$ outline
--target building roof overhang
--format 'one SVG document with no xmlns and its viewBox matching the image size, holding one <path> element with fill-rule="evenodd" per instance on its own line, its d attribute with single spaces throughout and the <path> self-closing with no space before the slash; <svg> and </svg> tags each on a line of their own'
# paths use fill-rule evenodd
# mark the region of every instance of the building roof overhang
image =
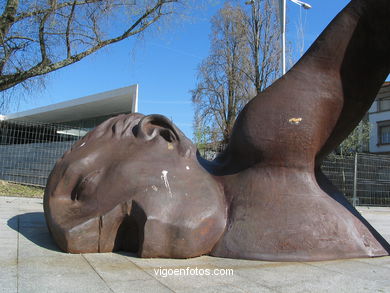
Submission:
<svg viewBox="0 0 390 293">
<path fill-rule="evenodd" d="M 92 95 L 87 96 L 59 103 L 24 111 L 2 116 L 2 120 L 13 121 L 26 121 L 52 123 L 62 123 L 79 120 L 102 116 L 119 114 L 124 113 L 133 113 L 138 111 L 138 84 L 121 88 Z"/>
</svg>

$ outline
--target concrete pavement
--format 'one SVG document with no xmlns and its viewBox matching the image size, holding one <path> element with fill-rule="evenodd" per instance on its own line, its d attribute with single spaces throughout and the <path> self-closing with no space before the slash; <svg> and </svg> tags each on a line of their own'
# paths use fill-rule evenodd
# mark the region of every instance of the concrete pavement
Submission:
<svg viewBox="0 0 390 293">
<path fill-rule="evenodd" d="M 86 292 L 120 292 L 262 292 L 390 292 L 390 257 L 316 262 L 290 262 L 286 263 L 225 259 L 205 256 L 186 260 L 162 259 L 140 259 L 131 254 L 123 253 L 84 254 L 74 255 L 60 252 L 51 239 L 46 227 L 41 199 L 0 197 L 0 292 Z M 390 208 L 362 208 L 358 208 L 366 219 L 390 242 Z"/>
</svg>

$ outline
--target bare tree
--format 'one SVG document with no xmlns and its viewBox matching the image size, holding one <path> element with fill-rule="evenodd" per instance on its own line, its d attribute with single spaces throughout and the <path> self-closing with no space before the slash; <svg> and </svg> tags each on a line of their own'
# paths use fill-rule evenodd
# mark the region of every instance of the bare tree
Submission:
<svg viewBox="0 0 390 293">
<path fill-rule="evenodd" d="M 363 119 L 342 143 L 338 147 L 335 152 L 339 152 L 341 156 L 349 156 L 353 155 L 358 152 L 368 151 L 369 140 L 370 136 L 370 122 Z"/>
<path fill-rule="evenodd" d="M 251 63 L 251 72 L 248 73 L 256 89 L 256 94 L 258 94 L 273 82 L 278 76 L 280 65 L 280 27 L 277 10 L 278 6 L 275 2 L 275 0 L 253 0 L 245 2 L 251 6 L 250 12 L 245 14 L 245 23 L 247 27 L 247 41 L 250 49 Z"/>
<path fill-rule="evenodd" d="M 274 0 L 257 0 L 248 2 L 252 7 L 247 11 L 239 5 L 234 6 L 228 2 L 212 20 L 211 54 L 203 61 L 198 70 L 198 82 L 196 89 L 192 91 L 192 98 L 195 108 L 195 137 L 201 136 L 203 140 L 208 139 L 209 143 L 220 143 L 227 144 L 237 115 L 246 103 L 253 97 L 274 81 L 278 75 L 280 58 L 280 49 L 279 42 L 280 32 L 277 20 L 277 5 L 272 5 Z"/>
<path fill-rule="evenodd" d="M 247 33 L 247 29 L 244 22 L 245 14 L 243 10 L 240 6 L 235 6 L 228 3 L 212 18 L 211 53 L 201 64 L 198 70 L 198 82 L 196 88 L 192 92 L 192 99 L 195 106 L 195 133 L 202 132 L 202 129 L 207 129 L 209 138 L 224 143 L 228 142 L 234 122 L 238 113 L 248 100 L 248 97 L 252 96 L 254 92 L 248 73 L 250 69 L 250 61 L 248 57 L 250 53 L 246 39 Z"/>
<path fill-rule="evenodd" d="M 27 1 L 17 0 L 7 0 L 5 4 L 0 4 L 0 9 L 3 8 L 3 12 L 0 17 L 0 92 L 9 89 L 34 77 L 41 76 L 76 62 L 104 47 L 141 33 L 164 16 L 173 13 L 177 0 L 32 0 Z"/>
</svg>

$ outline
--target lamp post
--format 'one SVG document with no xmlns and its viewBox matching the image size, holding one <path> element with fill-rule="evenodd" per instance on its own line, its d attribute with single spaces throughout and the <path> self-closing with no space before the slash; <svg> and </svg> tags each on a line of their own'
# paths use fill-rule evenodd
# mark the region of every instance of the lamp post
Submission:
<svg viewBox="0 0 390 293">
<path fill-rule="evenodd" d="M 286 72 L 286 33 L 285 35 L 286 28 L 286 0 L 279 0 L 280 17 L 281 29 L 281 35 L 282 59 L 282 77 Z M 309 4 L 299 0 L 289 0 L 292 2 L 304 8 L 305 9 L 309 9 L 312 7 Z"/>
</svg>

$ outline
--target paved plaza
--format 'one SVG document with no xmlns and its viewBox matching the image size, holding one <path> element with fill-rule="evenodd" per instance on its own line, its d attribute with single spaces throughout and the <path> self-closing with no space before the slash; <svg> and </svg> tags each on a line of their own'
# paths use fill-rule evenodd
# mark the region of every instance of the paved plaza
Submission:
<svg viewBox="0 0 390 293">
<path fill-rule="evenodd" d="M 61 252 L 52 241 L 46 227 L 43 211 L 42 199 L 35 199 L 7 197 L 0 197 L 0 292 L 51 292 L 81 292 L 85 293 L 116 292 L 220 292 L 363 292 L 390 292 L 390 257 L 316 262 L 273 262 L 226 259 L 205 256 L 185 260 L 163 259 L 140 259 L 131 254 L 123 253 L 82 254 L 73 255 Z M 363 216 L 390 242 L 390 208 L 372 208 L 360 207 L 359 210 Z"/>
</svg>

